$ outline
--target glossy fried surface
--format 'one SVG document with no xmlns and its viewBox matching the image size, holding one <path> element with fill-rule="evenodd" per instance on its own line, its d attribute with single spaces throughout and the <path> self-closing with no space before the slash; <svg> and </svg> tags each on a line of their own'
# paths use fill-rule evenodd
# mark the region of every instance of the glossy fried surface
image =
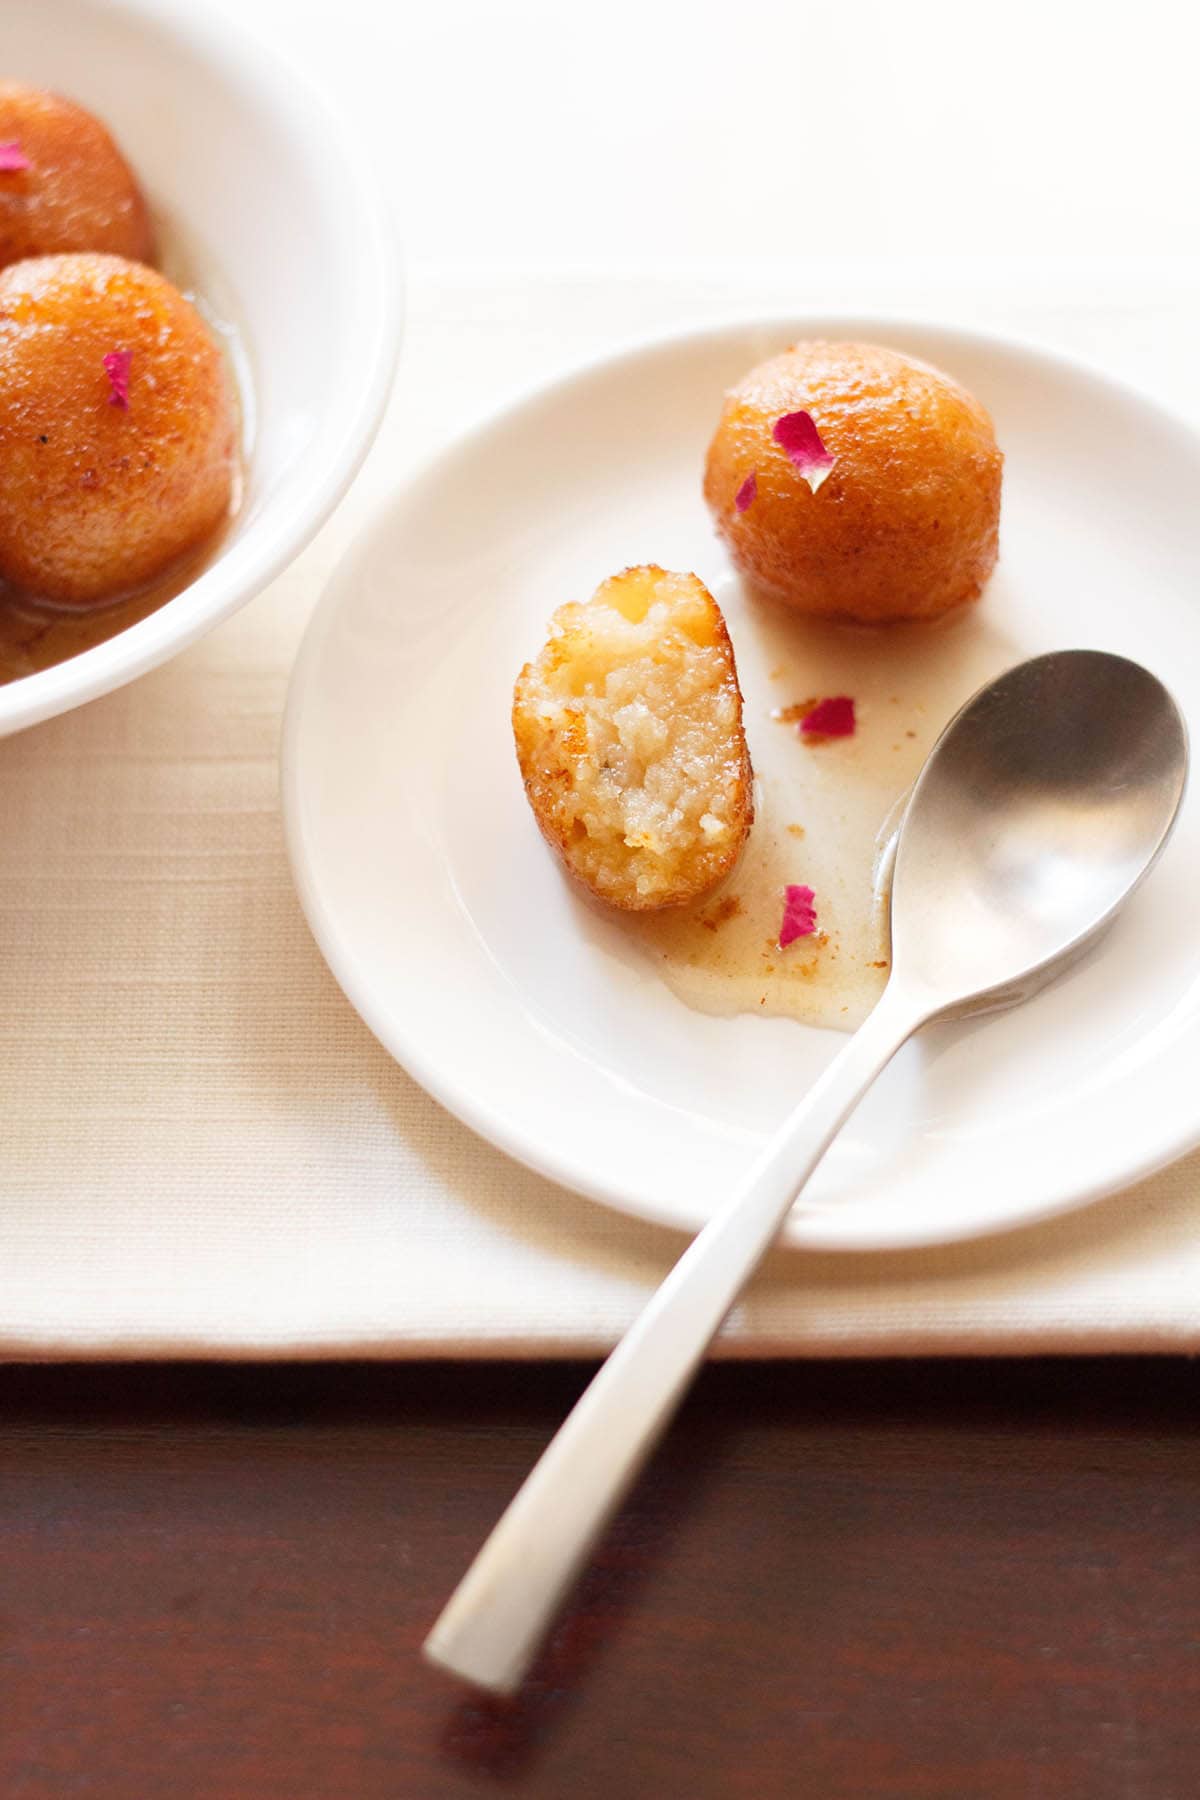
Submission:
<svg viewBox="0 0 1200 1800">
<path fill-rule="evenodd" d="M 29 167 L 0 170 L 0 266 L 35 256 L 83 251 L 106 252 L 141 261 L 151 260 L 153 253 L 152 229 L 141 188 L 105 126 L 80 106 L 49 91 L 3 81 L 0 85 L 0 144 L 16 145 Z"/>
<path fill-rule="evenodd" d="M 741 571 L 773 596 L 802 612 L 876 624 L 933 617 L 978 597 L 997 558 L 1002 462 L 989 414 L 964 388 L 936 369 L 894 351 L 868 344 L 804 341 L 755 368 L 729 392 L 707 458 L 703 489 L 718 528 Z M 772 435 L 782 415 L 807 410 L 836 463 L 815 494 Z M 758 489 L 746 511 L 737 513 L 734 498 L 752 472 Z"/>
<path fill-rule="evenodd" d="M 141 265 L 108 256 L 82 255 L 33 259 L 0 273 L 0 578 L 32 594 L 69 605 L 86 605 L 121 595 L 156 577 L 217 527 L 230 511 L 236 472 L 236 412 L 232 385 L 223 356 L 196 310 L 164 277 Z M 128 407 L 114 405 L 104 357 L 122 349 L 130 352 Z"/>
<path fill-rule="evenodd" d="M 575 877 L 596 897 L 621 910 L 643 912 L 685 903 L 709 891 L 734 868 L 752 818 L 751 772 L 732 648 L 721 612 L 699 578 L 649 565 L 631 568 L 601 584 L 589 602 L 559 608 L 544 650 L 517 678 L 513 710 L 514 737 L 527 796 L 543 834 Z"/>
</svg>

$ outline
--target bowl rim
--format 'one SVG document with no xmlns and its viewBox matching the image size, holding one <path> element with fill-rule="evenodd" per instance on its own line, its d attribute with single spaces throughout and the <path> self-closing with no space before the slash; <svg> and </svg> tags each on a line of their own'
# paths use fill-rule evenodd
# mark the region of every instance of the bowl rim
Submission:
<svg viewBox="0 0 1200 1800">
<path fill-rule="evenodd" d="M 236 581 L 219 580 L 227 557 L 222 553 L 181 593 L 142 620 L 67 660 L 0 686 L 0 738 L 33 725 L 115 690 L 175 656 L 245 605 L 298 556 L 344 496 L 372 444 L 388 401 L 399 350 L 404 301 L 400 244 L 383 189 L 357 127 L 312 76 L 278 44 L 234 18 L 224 5 L 181 10 L 169 0 L 92 0 L 103 16 L 152 25 L 189 55 L 234 79 L 268 92 L 280 113 L 304 112 L 321 138 L 323 153 L 353 215 L 358 305 L 354 334 L 354 379 L 343 386 L 338 408 L 299 464 L 299 479 L 284 519 L 235 541 Z M 177 602 L 211 581 L 212 591 L 190 612 L 176 610 Z"/>
</svg>

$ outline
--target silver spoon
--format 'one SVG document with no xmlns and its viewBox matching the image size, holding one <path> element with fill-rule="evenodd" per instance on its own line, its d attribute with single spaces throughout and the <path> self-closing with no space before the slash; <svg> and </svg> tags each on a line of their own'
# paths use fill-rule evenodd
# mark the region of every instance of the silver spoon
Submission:
<svg viewBox="0 0 1200 1800">
<path fill-rule="evenodd" d="M 1100 652 L 1070 650 L 1022 663 L 981 690 L 945 728 L 914 787 L 900 827 L 891 899 L 892 975 L 876 1008 L 758 1158 L 742 1186 L 701 1231 L 591 1383 L 494 1529 L 426 1640 L 425 1656 L 468 1681 L 504 1693 L 517 1688 L 559 1603 L 674 1411 L 715 1333 L 782 1226 L 800 1189 L 863 1094 L 907 1039 L 927 1023 L 1007 1006 L 1034 994 L 1090 945 L 1153 866 L 1175 821 L 1185 785 L 1188 741 L 1180 712 L 1160 681 L 1133 662 Z"/>
</svg>

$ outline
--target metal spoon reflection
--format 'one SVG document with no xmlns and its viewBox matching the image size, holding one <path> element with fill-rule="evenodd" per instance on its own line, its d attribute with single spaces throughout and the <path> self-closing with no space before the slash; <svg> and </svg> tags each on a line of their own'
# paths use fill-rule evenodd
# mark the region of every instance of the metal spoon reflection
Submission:
<svg viewBox="0 0 1200 1800">
<path fill-rule="evenodd" d="M 678 1404 L 708 1345 L 776 1235 L 801 1188 L 862 1095 L 904 1042 L 928 1022 L 1007 1006 L 1031 996 L 1079 956 L 1106 926 L 1157 860 L 1177 816 L 1187 773 L 1187 734 L 1177 706 L 1160 682 L 1137 664 L 1106 653 L 1070 650 L 1022 663 L 981 690 L 947 725 L 918 778 L 899 826 L 891 898 L 892 975 L 875 1010 L 761 1154 L 742 1187 L 701 1231 L 589 1386 L 484 1545 L 425 1642 L 429 1659 L 474 1683 L 506 1693 L 517 1687 L 560 1601 Z"/>
</svg>

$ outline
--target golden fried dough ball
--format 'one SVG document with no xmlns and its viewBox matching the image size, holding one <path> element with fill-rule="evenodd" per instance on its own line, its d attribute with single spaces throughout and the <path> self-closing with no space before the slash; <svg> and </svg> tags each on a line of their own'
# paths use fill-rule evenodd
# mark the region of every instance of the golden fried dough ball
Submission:
<svg viewBox="0 0 1200 1800">
<path fill-rule="evenodd" d="M 137 182 L 105 126 L 75 103 L 47 91 L 6 82 L 0 84 L 0 266 L 30 257 L 78 251 L 108 252 L 147 262 L 154 252 L 148 210 Z"/>
<path fill-rule="evenodd" d="M 703 493 L 740 571 L 778 599 L 806 614 L 843 617 L 872 624 L 934 617 L 978 596 L 996 561 L 1002 465 L 989 414 L 970 394 L 939 370 L 897 352 L 866 344 L 805 341 L 758 366 L 729 392 L 707 456 Z M 815 442 L 834 458 L 827 474 L 807 458 Z"/>
<path fill-rule="evenodd" d="M 33 594 L 72 606 L 104 601 L 143 585 L 212 532 L 230 511 L 236 468 L 236 415 L 233 391 L 223 356 L 193 306 L 157 272 L 114 256 L 74 255 L 30 260 L 0 272 L 0 578 Z"/>
<path fill-rule="evenodd" d="M 645 911 L 693 901 L 721 881 L 734 868 L 752 819 L 752 774 L 742 724 L 742 702 L 730 640 L 718 606 L 696 575 L 671 573 L 652 565 L 628 569 L 604 582 L 588 602 L 560 607 L 552 620 L 549 642 L 516 681 L 512 725 L 527 796 L 541 830 L 573 875 L 598 898 L 622 910 Z"/>
</svg>

